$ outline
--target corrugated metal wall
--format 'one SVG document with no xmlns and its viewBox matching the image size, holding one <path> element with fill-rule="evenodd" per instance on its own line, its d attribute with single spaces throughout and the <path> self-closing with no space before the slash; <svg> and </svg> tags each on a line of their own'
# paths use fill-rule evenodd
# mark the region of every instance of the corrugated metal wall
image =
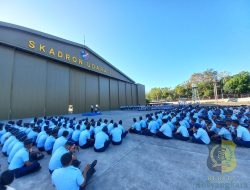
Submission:
<svg viewBox="0 0 250 190">
<path fill-rule="evenodd" d="M 74 106 L 74 111 L 75 113 L 79 113 L 85 110 L 86 98 L 86 74 L 83 72 L 79 70 L 73 68 L 71 69 L 70 70 L 70 93 L 69 91 L 70 97 L 69 104 Z"/>
<path fill-rule="evenodd" d="M 12 74 L 14 59 L 14 49 L 1 46 L 0 47 L 0 92 L 0 119 L 4 119 L 9 118 L 10 114 L 10 107 L 11 98 L 12 78 Z"/>
<path fill-rule="evenodd" d="M 144 86 L 140 86 L 115 79 L 106 77 L 93 72 L 85 71 L 76 67 L 72 67 L 66 64 L 55 61 L 53 61 L 43 57 L 0 45 L 0 85 L 1 89 L 0 98 L 0 119 L 5 119 L 31 117 L 38 116 L 68 114 L 68 105 L 71 104 L 74 106 L 74 113 L 79 113 L 91 110 L 89 106 L 98 104 L 102 110 L 117 109 L 121 106 L 126 105 L 136 105 L 138 101 L 143 102 L 145 98 L 144 91 Z"/>
<path fill-rule="evenodd" d="M 125 87 L 126 83 L 125 82 L 119 81 L 119 105 L 122 106 L 126 105 L 126 85 Z"/>
<path fill-rule="evenodd" d="M 109 110 L 110 108 L 110 101 L 109 80 L 108 78 L 99 76 L 99 91 L 100 105 L 99 105 L 101 110 Z"/>
<path fill-rule="evenodd" d="M 46 60 L 41 59 L 41 58 L 18 51 L 15 51 L 15 58 L 13 76 L 11 103 L 12 117 L 16 118 L 25 117 L 29 117 L 34 114 L 39 115 L 43 115 L 44 113 L 45 98 L 46 80 Z"/>
</svg>

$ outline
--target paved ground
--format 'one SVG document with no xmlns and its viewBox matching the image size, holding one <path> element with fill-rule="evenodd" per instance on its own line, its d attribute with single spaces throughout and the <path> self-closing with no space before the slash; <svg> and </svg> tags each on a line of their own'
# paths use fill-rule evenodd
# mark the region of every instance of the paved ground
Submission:
<svg viewBox="0 0 250 190">
<path fill-rule="evenodd" d="M 93 149 L 81 150 L 78 154 L 78 159 L 82 161 L 81 167 L 97 158 L 98 162 L 96 169 L 97 171 L 89 182 L 86 190 L 163 190 L 167 189 L 176 190 L 196 190 L 229 189 L 234 190 L 238 189 L 243 190 L 250 189 L 250 150 L 243 148 L 236 148 L 235 153 L 237 164 L 235 169 L 231 172 L 220 174 L 209 170 L 206 164 L 209 152 L 207 146 L 194 144 L 187 142 L 183 142 L 176 140 L 163 140 L 155 138 L 129 134 L 123 142 L 122 146 L 115 146 L 111 145 L 107 151 L 103 153 L 95 153 Z M 15 180 L 12 186 L 19 190 L 28 190 L 32 189 L 39 190 L 51 190 L 55 189 L 51 184 L 50 175 L 47 168 L 50 157 L 46 155 L 44 159 L 40 161 L 43 169 L 34 174 Z M 128 128 L 132 123 L 132 117 L 144 116 L 147 112 L 125 111 L 112 111 L 105 112 L 100 116 L 95 116 L 96 119 L 102 118 L 113 119 L 117 121 L 121 118 L 124 122 L 124 126 Z M 1 171 L 7 168 L 7 162 L 5 157 L 1 156 L 0 159 L 2 166 Z M 73 116 L 81 117 L 79 114 Z"/>
</svg>

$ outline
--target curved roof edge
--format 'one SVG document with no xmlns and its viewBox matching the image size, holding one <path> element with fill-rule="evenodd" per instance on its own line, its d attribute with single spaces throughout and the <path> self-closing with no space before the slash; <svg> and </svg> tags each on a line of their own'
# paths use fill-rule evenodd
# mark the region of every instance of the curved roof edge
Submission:
<svg viewBox="0 0 250 190">
<path fill-rule="evenodd" d="M 133 80 L 117 68 L 114 66 L 109 62 L 98 54 L 92 50 L 92 49 L 85 45 L 79 43 L 64 39 L 64 38 L 59 37 L 46 33 L 33 29 L 26 27 L 1 21 L 0 20 L 0 25 L 5 27 L 12 28 L 18 30 L 24 31 L 30 33 L 47 38 L 48 39 L 52 39 L 61 42 L 66 43 L 71 45 L 76 46 L 82 47 L 86 49 L 96 56 L 97 57 L 103 61 L 109 66 L 115 70 L 126 78 L 130 80 L 132 84 L 136 82 Z"/>
</svg>

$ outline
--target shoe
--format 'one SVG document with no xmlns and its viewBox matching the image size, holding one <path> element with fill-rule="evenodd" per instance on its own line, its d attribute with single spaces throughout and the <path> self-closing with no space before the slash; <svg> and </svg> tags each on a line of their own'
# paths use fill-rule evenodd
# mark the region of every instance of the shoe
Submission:
<svg viewBox="0 0 250 190">
<path fill-rule="evenodd" d="M 95 160 L 91 163 L 90 167 L 93 168 L 96 166 L 97 162 L 97 160 Z"/>
</svg>

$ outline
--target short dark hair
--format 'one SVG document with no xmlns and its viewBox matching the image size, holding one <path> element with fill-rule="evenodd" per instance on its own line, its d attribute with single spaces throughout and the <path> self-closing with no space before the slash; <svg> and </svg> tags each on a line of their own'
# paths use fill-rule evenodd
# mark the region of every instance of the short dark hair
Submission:
<svg viewBox="0 0 250 190">
<path fill-rule="evenodd" d="M 63 167 L 70 165 L 70 163 L 72 159 L 72 154 L 70 153 L 66 153 L 63 155 L 62 156 L 60 160 Z"/>
<path fill-rule="evenodd" d="M 4 171 L 1 175 L 1 179 L 0 177 L 1 186 L 2 184 L 3 186 L 11 184 L 14 180 L 14 172 L 9 170 Z"/>
<path fill-rule="evenodd" d="M 239 125 L 239 120 L 232 120 L 232 123 L 234 123 L 238 125 Z"/>
<path fill-rule="evenodd" d="M 65 130 L 66 131 L 63 131 L 62 135 L 63 137 L 67 137 L 69 135 L 69 131 Z"/>
</svg>

